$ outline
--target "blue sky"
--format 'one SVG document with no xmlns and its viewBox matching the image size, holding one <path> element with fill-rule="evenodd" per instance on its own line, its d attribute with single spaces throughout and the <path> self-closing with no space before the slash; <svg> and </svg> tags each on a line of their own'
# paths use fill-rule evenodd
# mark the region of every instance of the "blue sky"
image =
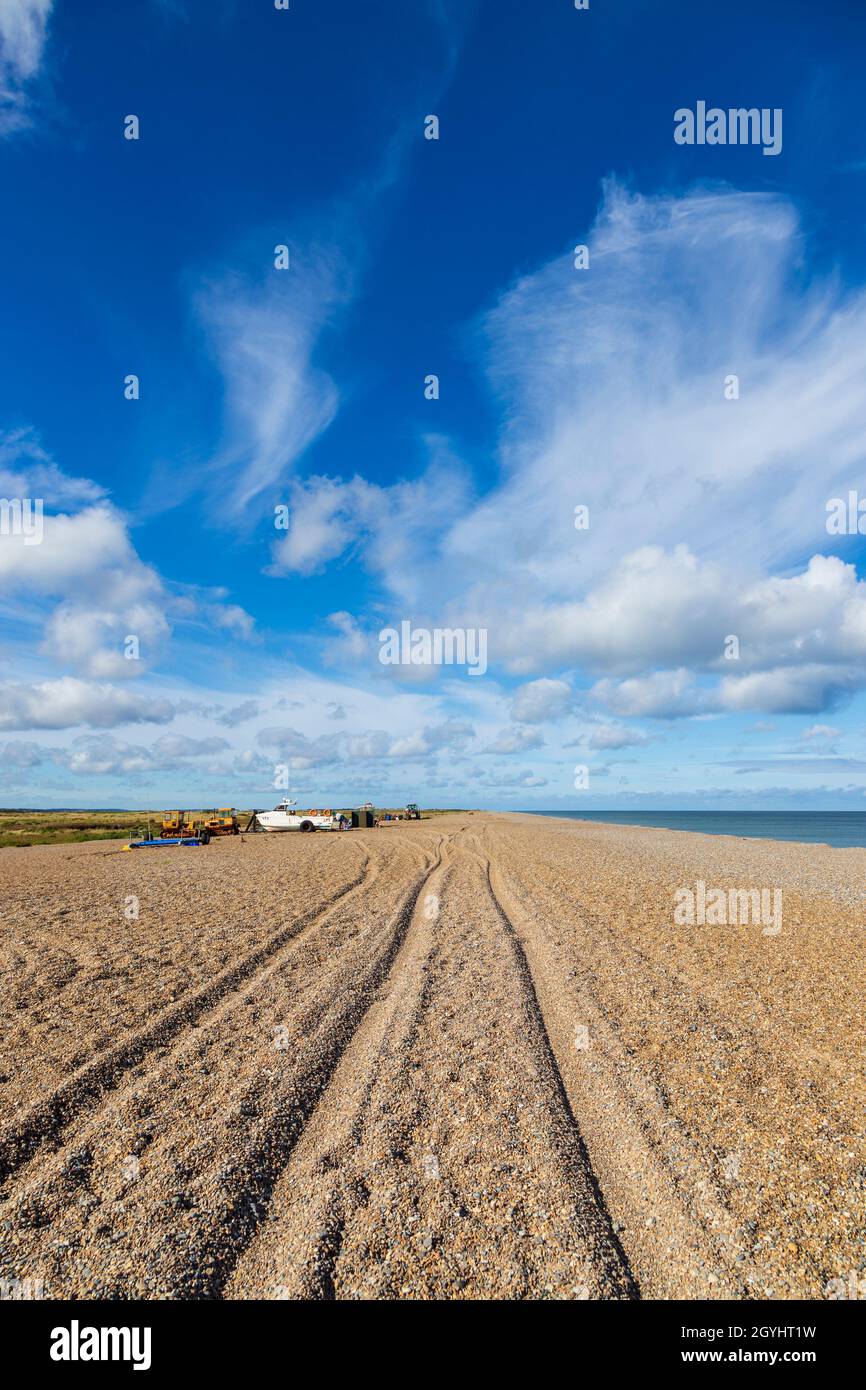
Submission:
<svg viewBox="0 0 866 1390">
<path fill-rule="evenodd" d="M 866 14 L 848 3 L 603 3 L 416 0 L 293 0 L 285 12 L 262 0 L 6 0 L 0 10 L 0 312 L 0 498 L 43 500 L 43 533 L 35 545 L 8 519 L 0 537 L 0 797 L 2 805 L 272 805 L 285 777 L 299 800 L 506 807 L 866 807 L 866 610 L 861 535 L 827 533 L 828 502 L 866 491 L 866 131 L 861 113 Z M 782 110 L 782 150 L 675 142 L 675 111 L 707 107 Z M 379 632 L 401 625 L 486 632 L 487 667 L 382 664 Z M 123 138 L 127 115 L 139 116 L 139 139 Z M 289 269 L 275 268 L 276 246 L 289 247 Z M 575 507 L 588 506 L 589 527 L 575 529 Z M 575 268 L 575 246 L 589 247 L 589 266 Z M 124 396 L 128 375 L 139 377 L 139 399 Z"/>
</svg>

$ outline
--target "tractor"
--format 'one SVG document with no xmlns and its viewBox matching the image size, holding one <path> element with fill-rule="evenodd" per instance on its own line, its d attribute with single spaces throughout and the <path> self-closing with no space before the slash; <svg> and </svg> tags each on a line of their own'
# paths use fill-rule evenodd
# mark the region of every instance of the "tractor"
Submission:
<svg viewBox="0 0 866 1390">
<path fill-rule="evenodd" d="M 239 820 L 237 812 L 234 808 L 226 807 L 203 811 L 201 817 L 201 826 L 210 836 L 227 835 L 236 835 L 240 833 Z"/>
<path fill-rule="evenodd" d="M 197 831 L 194 818 L 187 819 L 188 812 L 182 810 L 171 810 L 163 813 L 160 829 L 160 837 L 183 839 L 196 837 Z"/>
<path fill-rule="evenodd" d="M 409 803 L 405 808 L 404 814 L 406 819 L 413 820 L 421 820 L 421 813 L 417 803 Z"/>
</svg>

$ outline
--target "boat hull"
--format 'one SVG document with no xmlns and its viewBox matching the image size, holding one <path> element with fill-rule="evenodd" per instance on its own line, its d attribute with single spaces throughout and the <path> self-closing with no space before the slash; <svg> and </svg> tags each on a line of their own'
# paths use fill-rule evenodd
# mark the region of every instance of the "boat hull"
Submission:
<svg viewBox="0 0 866 1390">
<path fill-rule="evenodd" d="M 282 833 L 292 831 L 301 831 L 303 824 L 318 830 L 329 830 L 337 828 L 334 819 L 329 817 L 292 815 L 281 811 L 275 811 L 259 813 L 256 818 L 260 828 L 269 833 Z"/>
</svg>

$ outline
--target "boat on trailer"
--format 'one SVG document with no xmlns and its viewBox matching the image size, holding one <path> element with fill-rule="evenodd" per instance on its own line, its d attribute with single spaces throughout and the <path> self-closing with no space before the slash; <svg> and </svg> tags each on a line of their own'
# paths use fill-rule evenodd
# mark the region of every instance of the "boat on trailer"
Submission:
<svg viewBox="0 0 866 1390">
<path fill-rule="evenodd" d="M 256 812 L 256 821 L 261 829 L 268 832 L 283 832 L 295 830 L 308 833 L 315 830 L 338 830 L 344 827 L 345 818 L 335 815 L 331 809 L 321 810 L 298 811 L 296 802 L 285 797 L 272 811 Z"/>
</svg>

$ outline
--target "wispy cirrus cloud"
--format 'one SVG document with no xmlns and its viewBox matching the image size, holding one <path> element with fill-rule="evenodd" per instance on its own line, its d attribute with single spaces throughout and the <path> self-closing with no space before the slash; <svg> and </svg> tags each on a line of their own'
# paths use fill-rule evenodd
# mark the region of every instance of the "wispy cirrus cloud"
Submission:
<svg viewBox="0 0 866 1390">
<path fill-rule="evenodd" d="M 0 4 L 0 137 L 26 128 L 30 123 L 28 90 L 40 68 L 46 43 L 48 24 L 54 0 L 3 0 Z"/>
<path fill-rule="evenodd" d="M 569 252 L 512 284 L 484 322 L 482 342 L 502 413 L 501 476 L 481 501 L 463 506 L 419 556 L 413 572 L 421 591 L 439 596 L 441 622 L 487 628 L 491 664 L 503 671 L 550 681 L 572 672 L 596 680 L 592 696 L 616 714 L 671 718 L 746 710 L 819 713 L 866 685 L 866 589 L 826 528 L 828 498 L 845 495 L 861 475 L 866 402 L 859 384 L 866 369 L 866 293 L 804 268 L 804 238 L 795 208 L 784 196 L 716 188 L 652 197 L 635 196 L 611 181 L 589 233 L 590 269 L 579 271 Z M 364 560 L 387 589 L 392 581 L 372 547 Z M 589 528 L 575 529 L 576 506 L 589 508 Z M 739 638 L 739 656 L 726 660 L 727 636 Z M 331 531 L 332 553 L 347 536 Z M 738 378 L 738 398 L 725 390 Z"/>
<path fill-rule="evenodd" d="M 254 282 L 234 274 L 211 282 L 198 293 L 195 307 L 224 380 L 225 442 L 207 466 L 208 484 L 214 503 L 235 520 L 256 500 L 272 506 L 281 500 L 275 490 L 304 451 L 332 420 L 338 405 L 338 389 L 329 375 L 314 364 L 313 357 L 319 336 L 337 305 L 348 297 L 348 273 L 339 253 L 291 249 L 291 259 L 306 259 L 301 270 L 269 270 L 265 279 Z"/>
</svg>

